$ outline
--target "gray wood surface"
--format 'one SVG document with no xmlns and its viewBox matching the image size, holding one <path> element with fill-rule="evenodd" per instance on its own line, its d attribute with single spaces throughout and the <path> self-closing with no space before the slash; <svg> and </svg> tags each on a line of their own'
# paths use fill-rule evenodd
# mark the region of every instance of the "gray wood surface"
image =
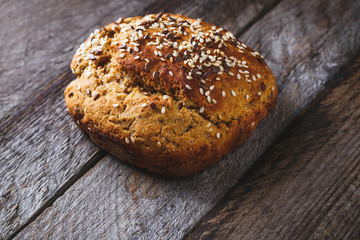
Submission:
<svg viewBox="0 0 360 240">
<path fill-rule="evenodd" d="M 240 1 L 227 8 L 231 1 L 222 1 L 217 4 L 202 0 L 190 5 L 191 1 L 158 1 L 100 1 L 85 2 L 75 1 L 36 1 L 10 1 L 2 3 L 2 13 L 0 17 L 0 38 L 2 55 L 0 55 L 0 85 L 0 138 L 0 228 L 0 239 L 14 236 L 60 196 L 78 179 L 100 160 L 106 154 L 98 149 L 76 129 L 66 111 L 62 94 L 65 87 L 74 77 L 70 72 L 68 66 L 75 50 L 94 28 L 108 23 L 122 16 L 134 16 L 164 10 L 203 18 L 209 21 L 229 28 L 235 31 L 241 31 L 271 8 L 278 1 Z M 220 8 L 225 9 L 221 14 L 216 14 Z M 17 50 L 9 47 L 18 44 Z"/>
<path fill-rule="evenodd" d="M 260 50 L 268 61 L 278 80 L 280 88 L 280 95 L 276 109 L 260 126 L 253 136 L 241 147 L 226 156 L 215 166 L 202 173 L 186 179 L 175 181 L 165 180 L 131 167 L 109 156 L 103 159 L 73 185 L 48 208 L 15 237 L 19 239 L 39 238 L 41 237 L 91 239 L 104 238 L 161 238 L 178 239 L 188 233 L 237 181 L 272 141 L 306 105 L 324 85 L 359 48 L 360 34 L 359 30 L 360 18 L 356 13 L 360 11 L 360 3 L 356 1 L 329 2 L 325 1 L 308 2 L 284 0 L 247 30 L 240 39 Z"/>
<path fill-rule="evenodd" d="M 289 130 L 284 133 L 274 145 L 270 146 L 259 162 L 243 177 L 223 200 L 201 223 L 188 239 L 360 239 L 360 66 L 360 57 L 346 69 L 341 70 L 336 79 L 340 84 L 333 89 L 320 102 L 316 101 L 302 117 L 297 119 Z"/>
</svg>

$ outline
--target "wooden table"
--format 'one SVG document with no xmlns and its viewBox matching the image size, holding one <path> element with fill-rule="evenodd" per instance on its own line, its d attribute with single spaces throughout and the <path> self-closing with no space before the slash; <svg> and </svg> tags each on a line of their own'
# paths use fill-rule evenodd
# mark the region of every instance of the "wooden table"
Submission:
<svg viewBox="0 0 360 240">
<path fill-rule="evenodd" d="M 136 0 L 132 1 L 28 0 L 0 0 L 0 188 L 0 239 L 282 239 L 360 239 L 360 12 L 360 0 L 327 1 L 279 0 L 249 1 L 241 0 L 205 1 Z M 226 156 L 217 164 L 201 173 L 181 180 L 167 180 L 130 166 L 118 160 L 99 149 L 75 127 L 66 111 L 62 94 L 65 87 L 74 77 L 68 69 L 73 53 L 93 30 L 119 18 L 159 12 L 163 10 L 202 19 L 230 30 L 241 40 L 262 53 L 276 77 L 279 88 L 279 98 L 275 109 L 260 125 L 253 136 L 243 145 Z"/>
</svg>

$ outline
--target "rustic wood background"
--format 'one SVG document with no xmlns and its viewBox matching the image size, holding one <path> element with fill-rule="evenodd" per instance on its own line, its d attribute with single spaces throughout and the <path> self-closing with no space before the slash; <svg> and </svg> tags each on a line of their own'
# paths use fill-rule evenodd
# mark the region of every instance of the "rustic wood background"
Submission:
<svg viewBox="0 0 360 240">
<path fill-rule="evenodd" d="M 331 1 L 272 0 L 260 1 L 233 0 L 213 1 L 168 0 L 132 1 L 84 1 L 76 0 L 54 1 L 0 0 L 0 160 L 0 239 L 110 239 L 200 239 L 224 238 L 235 239 L 359 239 L 360 223 L 359 135 L 360 97 L 360 55 L 360 1 L 353 0 Z M 277 79 L 279 90 L 278 104 L 271 115 L 264 120 L 255 133 L 245 144 L 223 158 L 218 164 L 194 176 L 180 180 L 167 180 L 135 168 L 117 160 L 95 146 L 77 130 L 67 113 L 62 95 L 64 87 L 74 78 L 68 67 L 75 50 L 91 31 L 121 17 L 142 15 L 162 11 L 178 13 L 204 20 L 231 30 L 238 38 L 262 53 Z"/>
</svg>

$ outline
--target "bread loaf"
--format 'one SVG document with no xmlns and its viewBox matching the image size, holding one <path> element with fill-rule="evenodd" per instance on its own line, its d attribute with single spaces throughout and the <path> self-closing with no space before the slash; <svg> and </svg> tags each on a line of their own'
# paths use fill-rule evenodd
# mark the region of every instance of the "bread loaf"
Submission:
<svg viewBox="0 0 360 240">
<path fill-rule="evenodd" d="M 215 163 L 224 155 L 245 141 L 274 106 L 277 96 L 276 80 L 260 54 L 238 40 L 228 31 L 205 22 L 180 15 L 166 14 L 161 13 L 147 15 L 143 17 L 122 18 L 94 32 L 78 49 L 71 63 L 71 68 L 78 78 L 69 84 L 64 93 L 69 113 L 79 128 L 88 135 L 94 143 L 119 158 L 131 164 L 168 177 L 179 177 L 191 175 Z"/>
</svg>

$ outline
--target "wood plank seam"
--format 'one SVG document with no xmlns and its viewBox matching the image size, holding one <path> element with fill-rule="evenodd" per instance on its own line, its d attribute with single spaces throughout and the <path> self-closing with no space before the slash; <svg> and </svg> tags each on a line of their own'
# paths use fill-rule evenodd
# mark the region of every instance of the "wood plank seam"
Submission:
<svg viewBox="0 0 360 240">
<path fill-rule="evenodd" d="M 9 239 L 13 239 L 17 234 L 25 228 L 33 221 L 45 210 L 50 207 L 54 202 L 66 192 L 68 188 L 69 188 L 79 179 L 83 176 L 92 168 L 104 157 L 106 153 L 102 150 L 100 150 L 94 154 L 90 159 L 80 170 L 76 175 L 74 175 L 66 182 L 55 192 L 53 196 L 48 199 L 43 206 L 42 206 L 21 226 L 12 234 L 9 237 Z"/>
</svg>

